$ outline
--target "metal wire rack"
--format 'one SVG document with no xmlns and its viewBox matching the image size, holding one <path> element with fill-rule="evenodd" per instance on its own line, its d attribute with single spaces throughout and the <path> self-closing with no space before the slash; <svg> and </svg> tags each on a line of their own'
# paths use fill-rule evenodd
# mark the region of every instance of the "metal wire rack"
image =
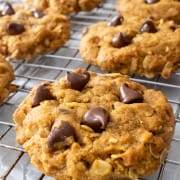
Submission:
<svg viewBox="0 0 180 180">
<path fill-rule="evenodd" d="M 87 13 L 83 12 L 75 14 L 71 17 L 72 27 L 72 35 L 70 40 L 67 44 L 54 54 L 50 54 L 37 58 L 33 62 L 17 61 L 12 62 L 16 76 L 16 80 L 13 82 L 20 86 L 17 92 L 12 94 L 4 103 L 0 105 L 0 179 L 15 180 L 34 180 L 38 179 L 49 180 L 52 178 L 47 177 L 42 174 L 32 166 L 27 155 L 20 146 L 15 143 L 15 131 L 14 124 L 12 120 L 12 115 L 14 110 L 27 94 L 34 85 L 44 80 L 53 81 L 66 74 L 67 71 L 71 71 L 77 67 L 83 67 L 95 72 L 102 73 L 98 68 L 84 63 L 83 62 L 79 55 L 78 45 L 81 37 L 81 32 L 83 28 L 95 22 L 102 20 L 108 20 L 116 14 L 114 7 L 114 0 L 106 0 L 102 7 L 94 9 L 91 13 Z M 160 78 L 161 77 L 152 80 L 136 77 L 132 77 L 133 80 L 143 83 L 147 86 L 157 89 L 159 89 L 166 93 L 173 107 L 176 118 L 176 129 L 169 154 L 164 164 L 153 176 L 142 178 L 145 180 L 179 180 L 180 176 L 180 104 L 180 72 L 178 72 L 173 75 L 171 79 L 166 81 Z"/>
</svg>

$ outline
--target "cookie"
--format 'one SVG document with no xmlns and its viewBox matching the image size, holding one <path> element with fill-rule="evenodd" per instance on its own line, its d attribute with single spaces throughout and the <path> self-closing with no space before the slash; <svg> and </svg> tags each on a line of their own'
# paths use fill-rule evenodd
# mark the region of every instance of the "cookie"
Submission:
<svg viewBox="0 0 180 180">
<path fill-rule="evenodd" d="M 127 17 L 130 16 L 138 16 L 142 18 L 142 19 L 145 17 L 151 17 L 155 20 L 161 20 L 159 19 L 169 20 L 173 20 L 180 23 L 180 1 L 178 0 L 136 0 L 135 1 L 131 0 L 118 0 L 117 9 L 117 10 L 125 16 Z"/>
<path fill-rule="evenodd" d="M 91 25 L 89 29 L 82 39 L 80 46 L 80 51 L 81 55 L 87 63 L 99 66 L 102 69 L 112 72 L 119 72 L 123 74 L 134 75 L 146 76 L 148 78 L 152 78 L 156 76 L 160 75 L 164 78 L 169 78 L 174 71 L 180 67 L 180 29 L 178 25 L 171 21 L 165 22 L 162 20 L 158 21 L 154 21 L 148 18 L 142 20 L 141 18 L 135 17 L 124 18 L 121 16 L 115 16 L 109 23 L 105 22 L 101 22 Z"/>
<path fill-rule="evenodd" d="M 2 55 L 0 55 L 0 85 L 1 83 L 0 88 L 0 103 L 2 103 L 5 98 L 9 96 L 8 95 L 16 89 L 16 87 L 10 83 L 14 80 L 14 75 L 13 70 L 10 64 L 6 61 Z"/>
<path fill-rule="evenodd" d="M 98 6 L 102 1 L 103 0 L 90 0 L 92 1 L 86 0 L 53 0 L 26 0 L 29 4 L 34 6 L 40 9 L 44 9 L 49 8 L 56 10 L 60 13 L 65 14 L 69 14 L 74 12 L 83 11 L 89 11 Z"/>
<path fill-rule="evenodd" d="M 39 169 L 46 174 L 61 180 L 86 180 L 108 180 L 124 178 L 135 178 L 149 174 L 155 171 L 163 161 L 169 147 L 174 127 L 175 122 L 172 110 L 165 96 L 159 91 L 147 88 L 130 80 L 125 76 L 118 74 L 120 73 L 98 75 L 94 73 L 85 71 L 84 69 L 79 69 L 74 72 L 68 73 L 67 77 L 63 78 L 57 82 L 53 83 L 45 82 L 34 88 L 18 108 L 14 114 L 14 120 L 16 124 L 17 139 L 18 143 L 22 144 L 25 150 L 29 155 L 33 164 Z"/>
<path fill-rule="evenodd" d="M 0 53 L 2 53 L 6 56 L 9 56 L 10 58 L 25 59 L 30 59 L 36 56 L 49 52 L 57 50 L 60 47 L 67 41 L 70 35 L 70 24 L 68 18 L 63 15 L 58 14 L 48 11 L 42 11 L 35 9 L 31 9 L 21 6 L 17 4 L 13 6 L 9 3 L 4 3 L 2 7 L 0 21 L 0 42 L 1 46 L 0 49 Z"/>
</svg>

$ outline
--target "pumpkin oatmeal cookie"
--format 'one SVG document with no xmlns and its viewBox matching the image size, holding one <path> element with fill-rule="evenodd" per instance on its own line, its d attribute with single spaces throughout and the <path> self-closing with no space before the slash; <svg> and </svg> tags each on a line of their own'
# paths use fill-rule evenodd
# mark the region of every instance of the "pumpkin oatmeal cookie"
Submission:
<svg viewBox="0 0 180 180">
<path fill-rule="evenodd" d="M 14 76 L 13 69 L 9 62 L 5 60 L 5 59 L 1 54 L 0 57 L 0 103 L 2 103 L 5 98 L 9 96 L 8 95 L 12 92 L 16 90 L 16 89 L 15 85 L 13 85 L 10 83 L 14 80 Z"/>
<path fill-rule="evenodd" d="M 27 7 L 16 4 L 12 4 L 5 2 L 1 6 L 0 27 L 0 53 L 11 58 L 22 59 L 32 59 L 32 58 L 45 53 L 54 51 L 66 43 L 70 35 L 70 23 L 67 17 L 63 16 L 65 15 L 56 14 L 50 11 L 45 11 L 32 8 L 32 9 Z"/>
<path fill-rule="evenodd" d="M 166 154 L 173 134 L 175 122 L 172 109 L 162 92 L 147 88 L 130 80 L 125 76 L 119 74 L 119 73 L 99 75 L 82 69 L 79 69 L 74 72 L 69 73 L 66 77 L 54 83 L 45 82 L 34 88 L 18 108 L 14 115 L 14 120 L 16 124 L 17 140 L 24 148 L 29 155 L 33 164 L 44 173 L 60 180 L 108 180 L 124 178 L 128 178 L 135 179 L 142 176 L 150 174 L 156 170 L 164 160 Z"/>
<path fill-rule="evenodd" d="M 173 72 L 180 67 L 180 26 L 175 23 L 171 21 L 164 22 L 163 20 L 157 21 L 147 18 L 143 19 L 135 17 L 124 18 L 120 15 L 113 18 L 109 23 L 105 22 L 101 22 L 91 25 L 86 32 L 83 37 L 81 41 L 80 48 L 80 53 L 82 57 L 87 63 L 99 66 L 102 69 L 106 70 L 110 72 L 119 72 L 123 74 L 132 75 L 137 74 L 135 75 L 145 76 L 151 78 L 160 75 L 164 78 L 169 78 Z"/>
</svg>

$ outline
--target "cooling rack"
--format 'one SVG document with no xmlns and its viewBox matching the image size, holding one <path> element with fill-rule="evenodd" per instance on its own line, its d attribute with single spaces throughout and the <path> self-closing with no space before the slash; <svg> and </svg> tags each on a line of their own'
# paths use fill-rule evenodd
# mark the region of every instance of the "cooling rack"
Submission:
<svg viewBox="0 0 180 180">
<path fill-rule="evenodd" d="M 44 175 L 32 166 L 27 155 L 23 150 L 21 146 L 17 145 L 15 141 L 15 131 L 14 124 L 12 120 L 12 115 L 15 109 L 28 93 L 33 86 L 45 80 L 52 81 L 58 79 L 66 74 L 66 72 L 71 71 L 75 68 L 79 67 L 83 67 L 95 72 L 102 73 L 97 67 L 84 63 L 80 57 L 78 48 L 82 30 L 84 28 L 92 23 L 102 20 L 108 20 L 116 14 L 114 7 L 114 0 L 106 0 L 104 4 L 100 7 L 95 9 L 90 13 L 80 12 L 82 13 L 75 14 L 71 16 L 72 27 L 71 38 L 69 42 L 54 54 L 49 54 L 38 58 L 31 62 L 21 61 L 13 61 L 12 64 L 15 70 L 16 80 L 13 82 L 19 86 L 18 92 L 12 94 L 4 103 L 0 105 L 0 179 L 15 180 L 36 180 L 40 179 L 45 180 L 50 180 L 51 178 Z M 180 180 L 180 72 L 176 72 L 170 80 L 164 80 L 159 77 L 152 80 L 136 77 L 132 77 L 133 80 L 140 82 L 149 87 L 161 90 L 168 96 L 168 101 L 172 104 L 176 120 L 176 127 L 169 154 L 164 164 L 153 176 L 142 178 L 145 180 Z"/>
</svg>

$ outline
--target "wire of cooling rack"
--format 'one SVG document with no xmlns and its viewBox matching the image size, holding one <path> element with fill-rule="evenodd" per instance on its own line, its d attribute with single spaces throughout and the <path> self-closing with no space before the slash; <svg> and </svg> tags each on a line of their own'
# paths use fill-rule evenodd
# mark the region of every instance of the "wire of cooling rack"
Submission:
<svg viewBox="0 0 180 180">
<path fill-rule="evenodd" d="M 25 155 L 23 148 L 19 146 L 15 143 L 15 126 L 12 120 L 12 115 L 14 110 L 22 100 L 29 92 L 33 86 L 41 81 L 53 81 L 61 77 L 67 72 L 72 70 L 77 67 L 83 67 L 89 70 L 94 71 L 98 73 L 102 73 L 98 68 L 85 64 L 79 56 L 78 44 L 81 37 L 81 32 L 83 28 L 95 22 L 103 20 L 108 20 L 116 13 L 113 7 L 113 0 L 106 0 L 105 4 L 100 8 L 95 9 L 90 13 L 85 13 L 83 12 L 72 16 L 72 35 L 70 41 L 62 48 L 58 52 L 54 54 L 49 54 L 38 58 L 32 62 L 20 61 L 15 61 L 12 63 L 14 67 L 16 78 L 15 83 L 19 85 L 19 88 L 17 92 L 12 94 L 4 103 L 0 105 L 0 173 L 0 178 L 7 179 L 16 179 L 18 174 L 18 179 L 31 179 L 32 173 L 35 180 L 40 179 L 46 180 L 49 177 L 46 177 L 39 172 L 28 165 L 30 171 L 26 169 L 27 164 L 30 164 Z M 176 127 L 180 127 L 180 96 L 179 92 L 180 86 L 180 73 L 176 72 L 171 80 L 165 81 L 159 78 L 152 80 L 145 79 L 137 77 L 130 78 L 138 82 L 143 83 L 151 87 L 162 90 L 168 93 L 168 101 L 173 105 L 176 119 Z M 177 166 L 178 169 L 180 169 L 180 159 L 173 157 L 174 153 L 177 152 L 177 148 L 180 147 L 180 134 L 175 132 L 175 136 L 173 138 L 172 143 L 176 145 L 176 150 L 173 146 L 170 152 L 173 152 L 166 160 L 164 164 L 160 169 L 154 176 L 145 178 L 143 179 L 154 180 L 170 180 L 166 172 L 170 172 L 173 170 L 171 168 L 167 169 L 167 165 L 173 166 Z M 13 157 L 7 162 L 2 160 L 4 157 L 7 158 L 8 155 Z M 23 166 L 23 173 L 21 166 L 24 162 L 25 161 L 27 162 Z M 6 162 L 4 168 L 3 166 L 3 162 Z M 7 150 L 10 154 L 6 154 Z M 176 178 L 171 180 L 177 180 Z M 23 175 L 21 176 L 21 172 Z"/>
</svg>

